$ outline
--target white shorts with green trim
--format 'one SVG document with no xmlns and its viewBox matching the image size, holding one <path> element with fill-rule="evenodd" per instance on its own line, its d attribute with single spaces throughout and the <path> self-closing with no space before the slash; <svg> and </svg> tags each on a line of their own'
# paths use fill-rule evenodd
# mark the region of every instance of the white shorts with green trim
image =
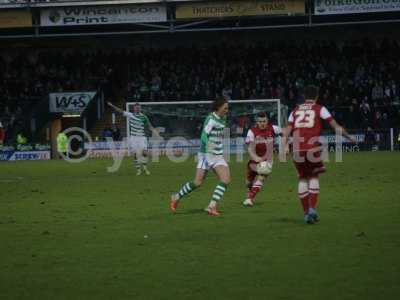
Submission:
<svg viewBox="0 0 400 300">
<path fill-rule="evenodd" d="M 207 153 L 203 153 L 199 152 L 198 154 L 198 158 L 197 169 L 209 170 L 214 168 L 218 166 L 224 166 L 228 167 L 228 165 L 223 156 L 224 155 L 215 155 Z"/>
<path fill-rule="evenodd" d="M 130 153 L 132 153 L 140 151 L 147 150 L 148 146 L 147 138 L 144 136 L 132 136 L 128 138 L 128 148 Z"/>
</svg>

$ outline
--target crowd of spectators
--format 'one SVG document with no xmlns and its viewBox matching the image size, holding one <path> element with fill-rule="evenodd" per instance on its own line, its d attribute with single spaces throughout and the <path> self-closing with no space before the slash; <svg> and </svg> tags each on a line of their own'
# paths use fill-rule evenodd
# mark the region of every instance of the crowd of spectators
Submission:
<svg viewBox="0 0 400 300">
<path fill-rule="evenodd" d="M 212 99 L 218 94 L 223 94 L 233 99 L 279 98 L 291 108 L 302 100 L 301 89 L 305 84 L 314 83 L 321 87 L 320 102 L 325 105 L 335 114 L 336 118 L 350 128 L 387 128 L 398 124 L 398 107 L 400 92 L 400 40 L 377 39 L 353 41 L 269 41 L 261 43 L 243 44 L 239 43 L 155 49 L 112 49 L 106 50 L 58 49 L 42 50 L 0 51 L 0 120 L 6 130 L 11 127 L 50 92 L 76 91 L 106 89 L 108 97 L 114 97 L 116 92 L 130 101 L 183 101 Z"/>
<path fill-rule="evenodd" d="M 279 98 L 291 108 L 302 101 L 302 88 L 305 84 L 312 83 L 321 87 L 320 102 L 330 108 L 337 118 L 351 128 L 372 126 L 376 128 L 387 128 L 395 125 L 398 109 L 393 105 L 399 102 L 400 90 L 400 41 L 392 40 L 382 40 L 378 41 L 363 40 L 347 42 L 308 41 L 298 43 L 286 41 L 252 45 L 223 45 L 208 47 L 181 48 L 166 50 L 158 50 L 128 53 L 126 60 L 130 62 L 128 90 L 131 101 L 200 100 L 211 99 L 220 92 L 234 99 L 254 99 Z"/>
<path fill-rule="evenodd" d="M 4 130 L 11 132 L 14 127 L 22 127 L 24 119 L 30 116 L 30 113 L 49 93 L 69 91 L 98 90 L 110 73 L 109 66 L 113 64 L 113 60 L 114 56 L 111 52 L 107 54 L 97 51 L 86 52 L 81 50 L 67 50 L 63 51 L 59 49 L 49 50 L 23 50 L 17 51 L 0 51 L 0 120 L 3 124 Z"/>
</svg>

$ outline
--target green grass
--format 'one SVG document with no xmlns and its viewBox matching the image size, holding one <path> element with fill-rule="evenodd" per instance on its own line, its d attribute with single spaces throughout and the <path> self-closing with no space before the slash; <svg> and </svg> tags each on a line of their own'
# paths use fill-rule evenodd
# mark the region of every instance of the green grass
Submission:
<svg viewBox="0 0 400 300">
<path fill-rule="evenodd" d="M 221 206 L 222 216 L 209 218 L 202 210 L 207 204 L 216 182 L 214 175 L 210 175 L 204 186 L 184 199 L 176 216 L 168 212 L 169 195 L 194 175 L 194 161 L 175 165 L 165 160 L 151 166 L 152 177 L 136 177 L 131 162 L 125 159 L 121 171 L 111 174 L 105 170 L 112 162 L 107 160 L 95 160 L 73 165 L 61 161 L 0 163 L 0 299 L 291 299 L 399 299 L 400 293 L 400 155 L 396 153 L 375 153 L 344 154 L 344 163 L 327 163 L 328 172 L 321 177 L 321 192 L 319 206 L 321 221 L 319 225 L 305 225 L 302 221 L 302 212 L 296 196 L 297 188 L 295 169 L 291 164 L 275 163 L 274 171 L 265 188 L 258 196 L 257 205 L 252 208 L 240 207 L 245 193 L 244 183 L 244 163 L 231 163 L 233 180 Z"/>
</svg>

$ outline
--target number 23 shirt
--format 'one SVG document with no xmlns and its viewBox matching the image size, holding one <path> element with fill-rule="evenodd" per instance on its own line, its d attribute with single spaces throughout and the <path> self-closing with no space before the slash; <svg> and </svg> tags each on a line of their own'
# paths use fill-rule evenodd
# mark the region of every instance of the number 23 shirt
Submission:
<svg viewBox="0 0 400 300">
<path fill-rule="evenodd" d="M 304 104 L 299 105 L 293 110 L 289 116 L 288 123 L 292 126 L 293 130 L 293 151 L 306 151 L 314 148 L 320 145 L 319 139 L 322 126 L 321 119 L 330 122 L 333 118 L 327 108 L 318 104 L 313 101 L 308 101 L 306 100 Z"/>
</svg>

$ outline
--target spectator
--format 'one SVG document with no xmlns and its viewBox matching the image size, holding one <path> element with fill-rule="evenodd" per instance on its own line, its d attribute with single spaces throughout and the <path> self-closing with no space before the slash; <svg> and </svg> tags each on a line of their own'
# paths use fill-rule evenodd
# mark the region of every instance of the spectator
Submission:
<svg viewBox="0 0 400 300">
<path fill-rule="evenodd" d="M 113 130 L 112 132 L 111 128 L 107 127 L 103 129 L 102 134 L 102 138 L 103 140 L 107 140 L 107 138 L 113 138 Z"/>
<path fill-rule="evenodd" d="M 60 132 L 57 136 L 56 140 L 57 142 L 57 150 L 59 154 L 59 158 L 68 157 L 69 153 L 68 152 L 68 137 L 64 132 Z"/>
<path fill-rule="evenodd" d="M 2 147 L 5 141 L 5 130 L 4 130 L 2 122 L 0 120 L 0 148 Z"/>
<path fill-rule="evenodd" d="M 380 111 L 376 111 L 374 117 L 374 129 L 378 129 L 382 128 L 382 118 L 381 113 Z"/>
<path fill-rule="evenodd" d="M 19 147 L 27 144 L 28 142 L 27 138 L 26 138 L 22 132 L 21 132 L 17 134 L 16 143 L 17 141 L 17 147 L 19 150 Z"/>
<path fill-rule="evenodd" d="M 376 144 L 376 137 L 374 132 L 371 127 L 368 127 L 365 133 L 365 136 L 364 141 L 366 149 L 364 150 L 373 150 Z"/>
<path fill-rule="evenodd" d="M 112 136 L 114 141 L 120 141 L 121 139 L 121 135 L 120 130 L 114 123 L 112 130 Z"/>
<path fill-rule="evenodd" d="M 380 125 L 382 129 L 388 129 L 393 125 L 390 122 L 388 115 L 385 111 L 382 115 L 381 124 L 382 125 Z"/>
<path fill-rule="evenodd" d="M 243 115 L 238 118 L 237 122 L 240 132 L 241 130 L 243 134 L 247 134 L 247 132 L 251 125 L 251 121 L 249 117 L 247 115 Z"/>
<path fill-rule="evenodd" d="M 360 105 L 360 111 L 361 127 L 364 128 L 365 128 L 371 125 L 371 118 L 370 113 L 371 115 L 371 110 L 369 105 L 365 98 Z"/>
</svg>

